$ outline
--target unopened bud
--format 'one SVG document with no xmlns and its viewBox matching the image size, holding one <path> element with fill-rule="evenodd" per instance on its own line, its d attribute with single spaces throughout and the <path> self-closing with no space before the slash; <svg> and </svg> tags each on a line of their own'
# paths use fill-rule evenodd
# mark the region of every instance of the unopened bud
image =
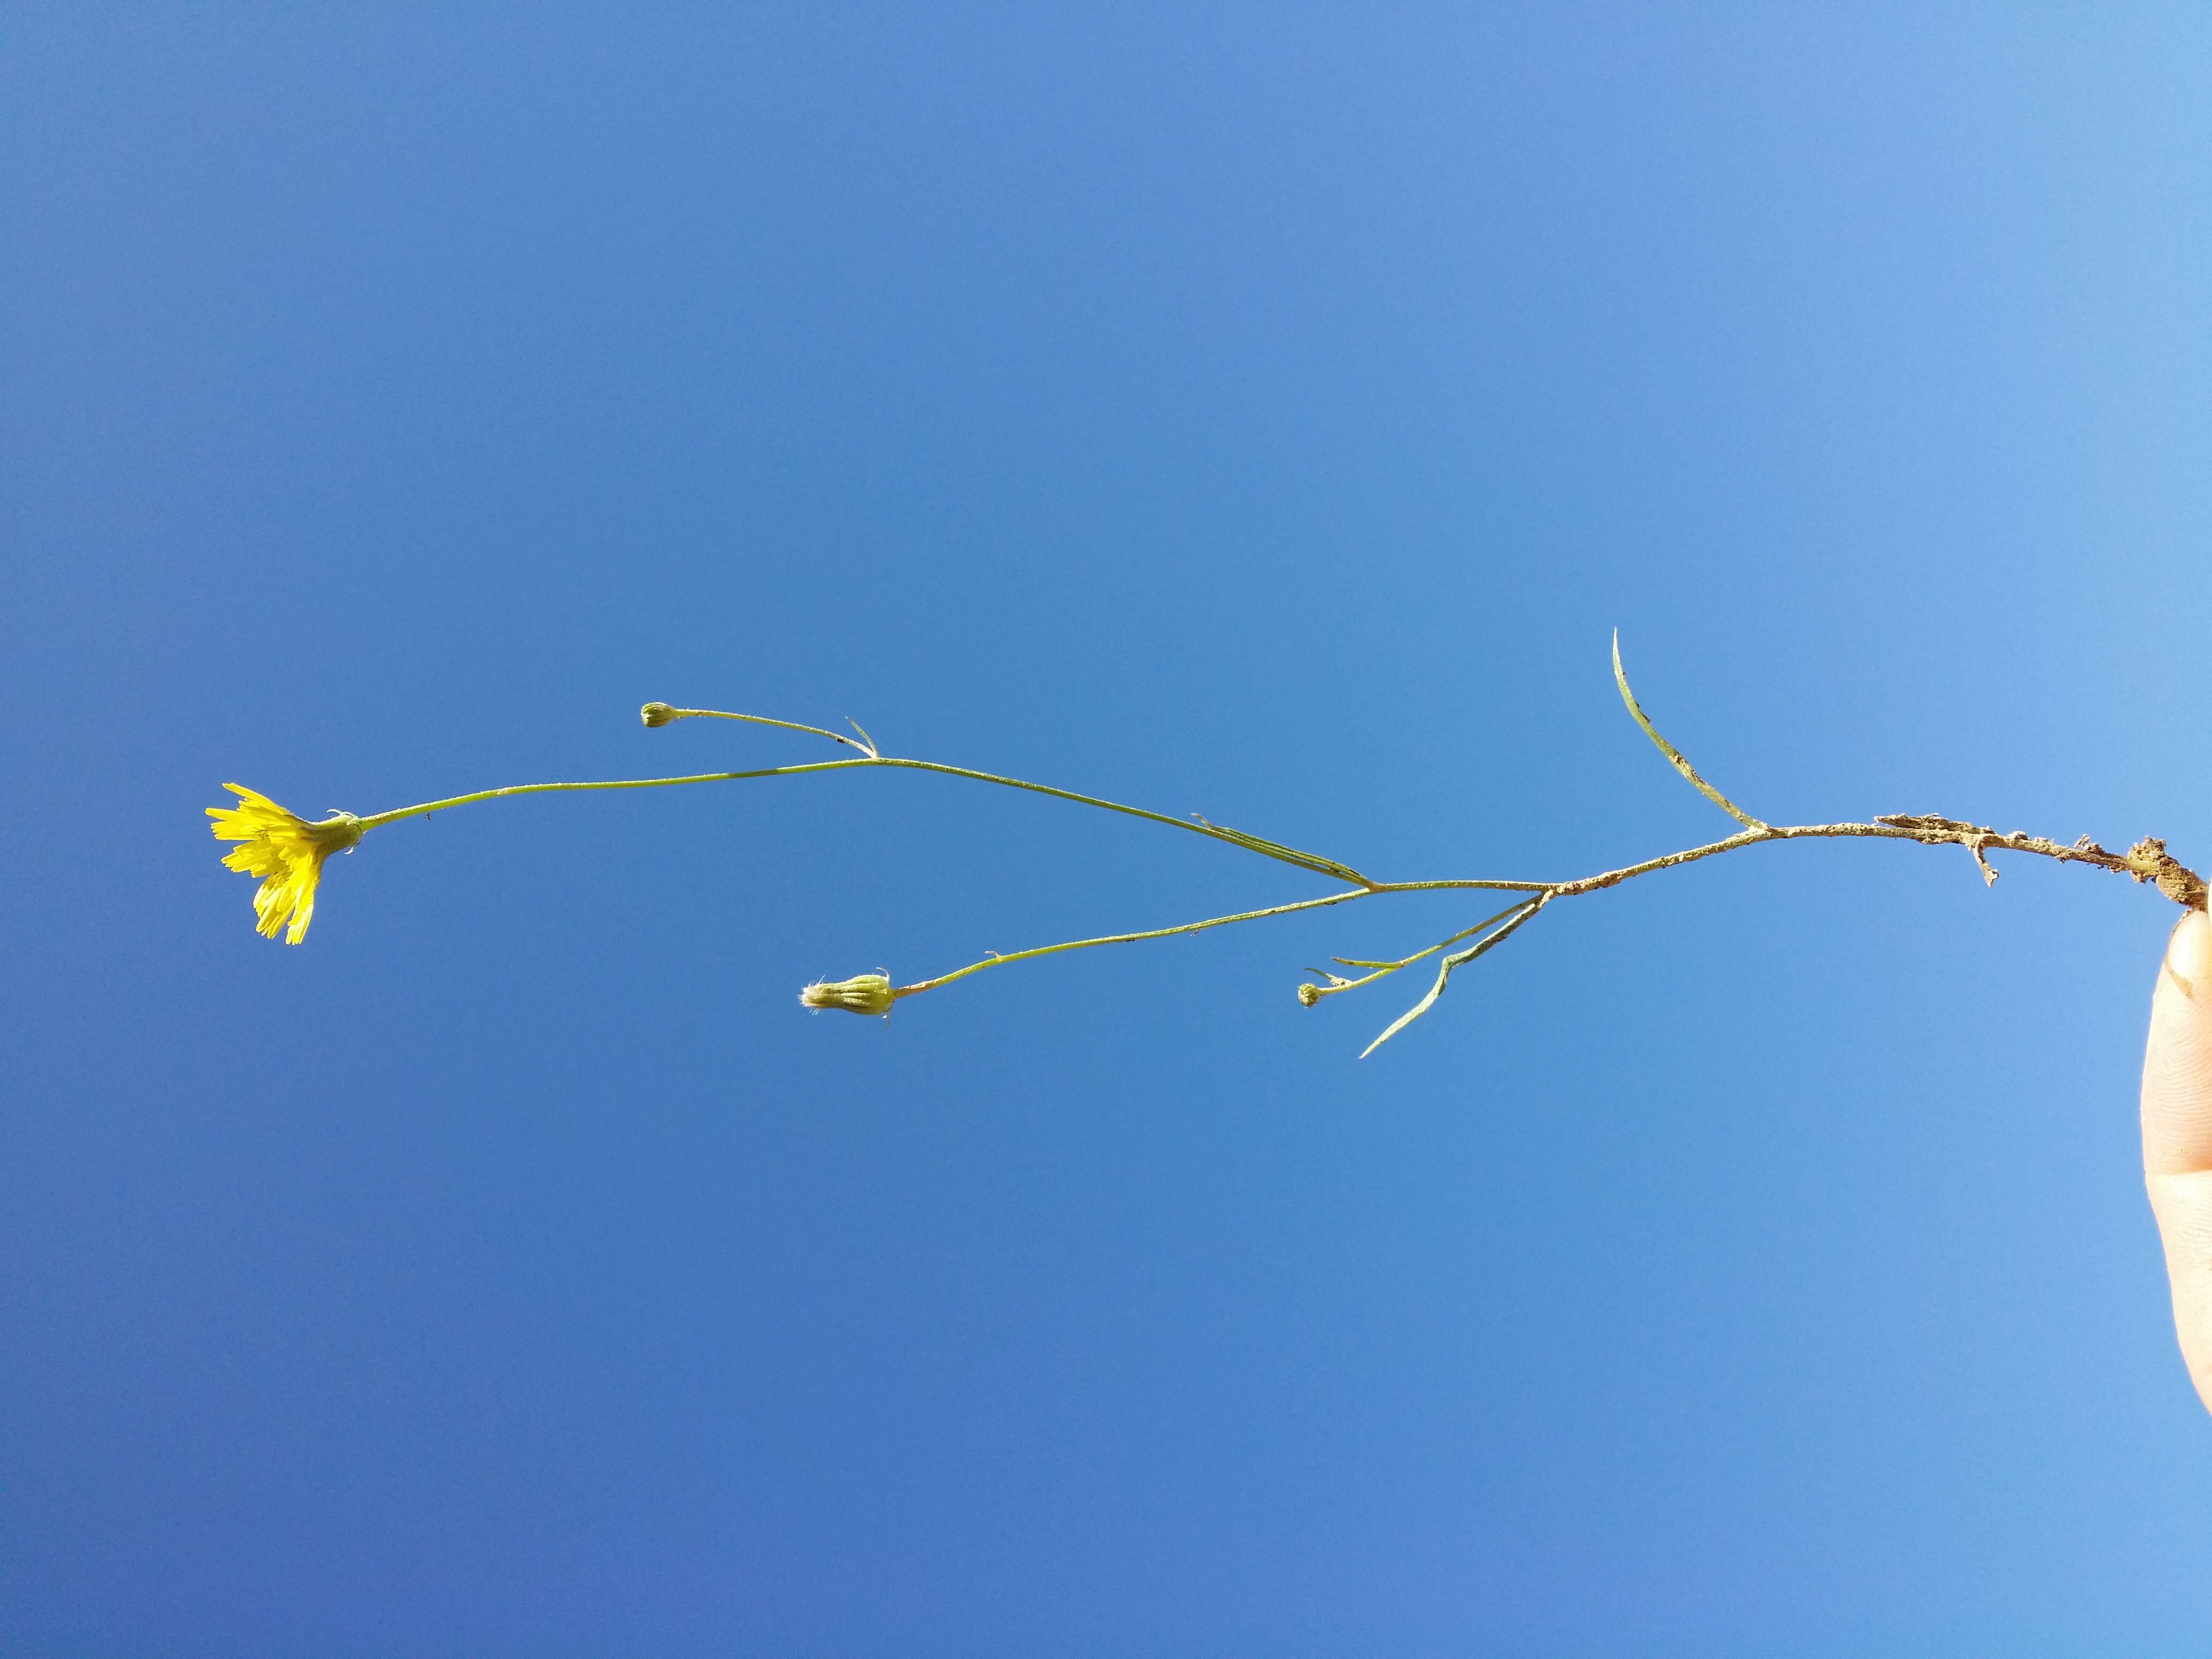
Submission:
<svg viewBox="0 0 2212 1659">
<path fill-rule="evenodd" d="M 1308 982 L 1298 985 L 1297 992 L 1297 999 L 1304 1006 L 1311 1007 L 1317 1005 L 1324 994 L 1319 986 Z"/>
<path fill-rule="evenodd" d="M 843 981 L 811 983 L 799 994 L 802 1006 L 811 1009 L 838 1009 L 866 1015 L 888 1015 L 896 999 L 895 990 L 886 975 L 878 973 L 862 975 Z"/>
<path fill-rule="evenodd" d="M 640 713 L 642 722 L 647 727 L 659 727 L 673 722 L 679 715 L 672 707 L 663 702 L 655 702 L 644 704 Z"/>
</svg>

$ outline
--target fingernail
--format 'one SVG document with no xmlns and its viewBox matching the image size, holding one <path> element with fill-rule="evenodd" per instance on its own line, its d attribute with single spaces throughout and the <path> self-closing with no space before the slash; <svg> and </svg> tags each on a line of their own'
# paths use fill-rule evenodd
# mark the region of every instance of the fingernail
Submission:
<svg viewBox="0 0 2212 1659">
<path fill-rule="evenodd" d="M 2174 927 L 2165 957 L 2164 971 L 2173 978 L 2181 992 L 2193 1001 L 2200 1000 L 2199 987 L 2212 993 L 2212 917 L 2203 912 L 2191 911 Z"/>
</svg>

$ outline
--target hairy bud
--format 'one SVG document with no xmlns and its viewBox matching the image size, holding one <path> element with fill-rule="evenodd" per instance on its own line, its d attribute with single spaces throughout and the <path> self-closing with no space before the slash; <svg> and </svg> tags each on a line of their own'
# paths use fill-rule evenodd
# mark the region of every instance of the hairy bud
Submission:
<svg viewBox="0 0 2212 1659">
<path fill-rule="evenodd" d="M 1324 994 L 1319 986 L 1309 982 L 1300 984 L 1297 990 L 1297 999 L 1303 1006 L 1309 1007 L 1316 1006 Z"/>
<path fill-rule="evenodd" d="M 868 1015 L 888 1015 L 896 999 L 896 992 L 886 975 L 877 973 L 859 975 L 843 981 L 824 981 L 807 985 L 799 994 L 802 1006 L 813 1010 L 838 1009 Z"/>
<path fill-rule="evenodd" d="M 640 713 L 642 722 L 647 727 L 659 727 L 673 722 L 678 716 L 675 709 L 664 702 L 654 702 L 644 704 Z"/>
</svg>

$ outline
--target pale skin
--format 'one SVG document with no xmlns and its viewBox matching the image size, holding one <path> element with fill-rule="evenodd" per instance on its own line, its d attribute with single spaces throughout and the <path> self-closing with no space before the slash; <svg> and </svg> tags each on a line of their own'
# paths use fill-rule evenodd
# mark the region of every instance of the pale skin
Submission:
<svg viewBox="0 0 2212 1659">
<path fill-rule="evenodd" d="M 2200 909 L 2186 915 L 2172 934 L 2154 993 L 2141 1098 L 2143 1159 L 2148 1192 L 2163 1242 L 2179 1348 L 2201 1400 L 2212 1410 L 2212 918 Z"/>
</svg>

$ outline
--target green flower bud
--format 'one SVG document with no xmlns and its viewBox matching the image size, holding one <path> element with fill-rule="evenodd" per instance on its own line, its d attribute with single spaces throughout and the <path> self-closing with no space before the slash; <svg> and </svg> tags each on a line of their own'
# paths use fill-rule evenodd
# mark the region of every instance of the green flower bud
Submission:
<svg viewBox="0 0 2212 1659">
<path fill-rule="evenodd" d="M 811 983 L 799 994 L 802 1006 L 811 1009 L 838 1009 L 868 1015 L 888 1015 L 897 994 L 885 974 L 864 974 L 844 981 Z"/>
</svg>

